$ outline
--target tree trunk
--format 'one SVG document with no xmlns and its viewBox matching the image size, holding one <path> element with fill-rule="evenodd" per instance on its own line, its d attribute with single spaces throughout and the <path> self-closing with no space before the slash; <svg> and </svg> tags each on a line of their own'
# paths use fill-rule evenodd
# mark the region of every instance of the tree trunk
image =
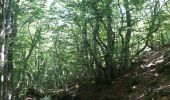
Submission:
<svg viewBox="0 0 170 100">
<path fill-rule="evenodd" d="M 128 0 L 124 0 L 124 5 L 126 12 L 126 21 L 127 31 L 125 36 L 125 40 L 124 44 L 125 42 L 123 50 L 124 51 L 123 54 L 124 52 L 123 57 L 123 66 L 122 67 L 126 69 L 130 67 L 130 58 L 131 60 L 130 55 L 130 46 L 131 32 L 132 25 L 131 24 L 131 15 L 130 11 L 129 4 Z"/>
<path fill-rule="evenodd" d="M 0 34 L 0 49 L 1 47 L 0 51 L 1 55 L 0 56 L 0 60 L 1 64 L 0 65 L 1 69 L 0 70 L 1 80 L 0 85 L 1 83 L 1 90 L 0 99 L 3 100 L 11 100 L 12 94 L 12 82 L 11 78 L 13 69 L 13 56 L 12 52 L 13 48 L 13 41 L 12 43 L 11 38 L 15 36 L 16 32 L 16 26 L 13 25 L 16 24 L 16 15 L 13 13 L 12 8 L 12 3 L 14 3 L 10 0 L 8 0 L 2 1 L 4 0 L 0 1 Z"/>
<path fill-rule="evenodd" d="M 107 43 L 105 57 L 105 61 L 106 73 L 105 71 L 106 75 L 106 79 L 107 83 L 111 83 L 112 80 L 115 75 L 112 75 L 116 73 L 112 71 L 115 71 L 114 67 L 113 69 L 114 65 L 113 60 L 114 47 L 115 43 L 114 45 L 115 41 L 114 43 L 115 39 L 115 34 L 112 30 L 112 10 L 111 5 L 110 5 L 112 1 L 110 0 L 107 2 L 107 6 L 109 13 L 107 15 L 107 28 L 106 32 L 107 36 Z"/>
</svg>

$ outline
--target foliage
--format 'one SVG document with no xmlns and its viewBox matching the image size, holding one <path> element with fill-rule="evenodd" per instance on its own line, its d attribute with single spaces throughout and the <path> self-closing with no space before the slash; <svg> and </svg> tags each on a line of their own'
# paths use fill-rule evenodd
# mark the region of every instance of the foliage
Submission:
<svg viewBox="0 0 170 100">
<path fill-rule="evenodd" d="M 110 84 L 118 77 L 117 73 L 123 73 L 128 70 L 132 70 L 131 62 L 138 59 L 140 54 L 149 48 L 152 50 L 160 48 L 170 43 L 169 16 L 170 16 L 169 7 L 170 3 L 167 1 L 160 2 L 160 0 L 119 0 L 115 1 L 111 0 L 63 0 L 59 1 L 53 0 L 50 5 L 47 3 L 51 0 L 22 0 L 16 1 L 14 0 L 13 10 L 16 15 L 16 25 L 13 25 L 11 29 L 15 29 L 16 35 L 8 39 L 8 44 L 13 43 L 12 52 L 13 57 L 11 61 L 14 66 L 12 71 L 10 73 L 12 76 L 12 85 L 14 94 L 13 98 L 18 99 L 17 97 L 21 94 L 25 94 L 28 87 L 33 87 L 39 91 L 45 91 L 49 89 L 62 88 L 67 89 L 68 85 L 72 80 L 76 80 L 88 78 L 93 79 L 97 85 L 106 84 Z M 131 86 L 138 83 L 137 77 L 132 77 L 127 84 Z M 169 70 L 169 65 L 165 65 L 159 68 L 160 73 Z M 3 39 L 0 48 L 4 45 L 8 47 L 5 43 Z M 3 32 L 0 26 L 0 31 Z M 1 56 L 0 61 L 3 61 Z M 2 49 L 0 51 L 3 55 Z M 6 72 L 4 69 L 2 72 Z"/>
</svg>

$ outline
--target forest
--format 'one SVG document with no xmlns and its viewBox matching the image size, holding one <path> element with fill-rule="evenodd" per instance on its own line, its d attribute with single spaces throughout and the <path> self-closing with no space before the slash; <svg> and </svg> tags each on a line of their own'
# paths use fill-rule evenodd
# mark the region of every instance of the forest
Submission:
<svg viewBox="0 0 170 100">
<path fill-rule="evenodd" d="M 0 100 L 170 100 L 170 0 L 0 0 Z"/>
</svg>

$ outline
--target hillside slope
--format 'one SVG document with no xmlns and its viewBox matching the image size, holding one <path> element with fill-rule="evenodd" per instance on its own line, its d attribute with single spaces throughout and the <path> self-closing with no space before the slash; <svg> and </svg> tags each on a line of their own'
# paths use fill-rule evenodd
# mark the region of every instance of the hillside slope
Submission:
<svg viewBox="0 0 170 100">
<path fill-rule="evenodd" d="M 158 50 L 148 52 L 144 53 L 142 57 L 140 58 L 139 62 L 135 63 L 133 68 L 132 70 L 116 80 L 112 82 L 114 83 L 110 86 L 104 86 L 100 88 L 96 88 L 94 84 L 88 84 L 80 86 L 80 87 L 76 93 L 76 94 L 80 96 L 81 100 L 170 100 L 170 52 L 167 47 L 165 47 Z"/>
<path fill-rule="evenodd" d="M 114 81 L 112 83 L 110 86 L 105 86 L 97 87 L 96 88 L 95 83 L 91 82 L 86 83 L 87 80 L 82 80 L 84 81 L 80 82 L 79 86 L 75 85 L 73 85 L 69 88 L 67 93 L 62 92 L 54 94 L 52 95 L 53 99 L 51 100 L 170 100 L 170 52 L 169 45 L 168 47 L 164 47 L 158 50 L 151 51 L 143 53 L 141 57 L 138 62 L 134 63 L 133 68 L 133 69 L 120 77 Z M 45 99 L 43 100 L 47 100 L 49 99 Z"/>
</svg>

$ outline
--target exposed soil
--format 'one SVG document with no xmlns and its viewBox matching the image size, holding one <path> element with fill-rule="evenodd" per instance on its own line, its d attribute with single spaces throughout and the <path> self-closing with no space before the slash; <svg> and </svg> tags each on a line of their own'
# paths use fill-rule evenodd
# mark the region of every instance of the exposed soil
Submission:
<svg viewBox="0 0 170 100">
<path fill-rule="evenodd" d="M 97 88 L 95 84 L 92 80 L 87 83 L 76 85 L 71 86 L 68 90 L 68 94 L 71 94 L 71 98 L 67 99 L 60 99 L 63 100 L 170 100 L 170 52 L 167 47 L 165 47 L 158 50 L 147 52 L 144 53 L 141 57 L 138 62 L 135 63 L 133 69 L 120 77 L 114 81 L 113 81 L 111 85 L 105 85 L 98 87 Z"/>
</svg>

